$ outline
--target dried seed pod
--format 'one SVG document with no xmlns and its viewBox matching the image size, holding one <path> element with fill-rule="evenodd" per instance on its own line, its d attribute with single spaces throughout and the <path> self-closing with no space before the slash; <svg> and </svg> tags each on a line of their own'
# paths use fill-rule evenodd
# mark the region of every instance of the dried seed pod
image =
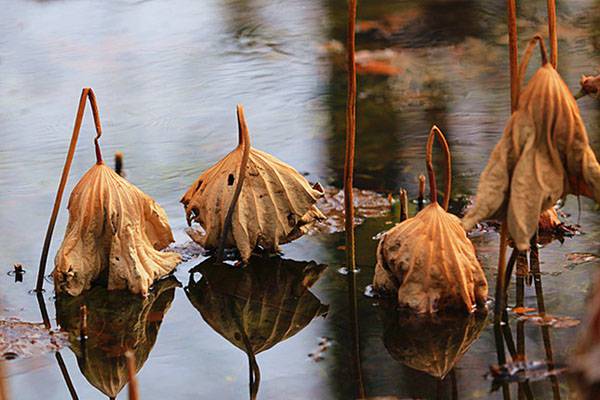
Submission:
<svg viewBox="0 0 600 400">
<path fill-rule="evenodd" d="M 325 218 L 314 204 L 323 194 L 323 190 L 318 184 L 312 187 L 305 178 L 290 166 L 268 154 L 250 147 L 250 140 L 242 108 L 238 106 L 239 145 L 223 159 L 203 173 L 191 186 L 180 201 L 184 204 L 188 224 L 194 221 L 200 224 L 203 231 L 189 234 L 193 239 L 206 249 L 238 248 L 243 261 L 247 261 L 255 248 L 259 246 L 264 249 L 277 252 L 280 244 L 287 243 L 303 235 L 314 222 Z"/>
<path fill-rule="evenodd" d="M 485 276 L 476 256 L 474 246 L 468 238 L 457 217 L 445 211 L 448 205 L 451 186 L 450 153 L 443 135 L 435 125 L 430 132 L 427 147 L 427 164 L 431 189 L 431 203 L 415 216 L 399 224 L 383 235 L 377 248 L 377 261 L 373 285 L 377 291 L 395 293 L 399 304 L 409 308 L 418 313 L 430 313 L 449 308 L 456 308 L 471 312 L 476 304 L 483 304 L 487 297 L 488 286 Z M 447 165 L 446 178 L 446 191 L 443 209 L 437 202 L 437 193 L 431 158 L 434 135 L 436 135 L 445 148 Z"/>
<path fill-rule="evenodd" d="M 75 354 L 79 368 L 89 383 L 110 398 L 116 398 L 130 379 L 128 370 L 126 353 L 131 350 L 135 356 L 135 372 L 139 371 L 146 361 L 153 347 L 163 320 L 171 305 L 176 289 L 181 284 L 173 277 L 169 277 L 155 283 L 145 298 L 126 292 L 116 292 L 97 286 L 79 296 L 58 295 L 56 301 L 57 320 L 62 330 L 68 333 L 71 351 Z M 79 339 L 81 328 L 80 311 L 81 305 L 86 305 L 88 310 L 88 339 L 82 343 Z"/>
<path fill-rule="evenodd" d="M 520 76 L 522 80 L 535 43 L 539 41 L 542 55 L 542 65 L 533 76 L 518 98 L 518 107 L 509 120 L 501 139 L 494 149 L 487 165 L 480 178 L 475 205 L 463 219 L 463 227 L 470 229 L 481 220 L 492 218 L 507 219 L 508 230 L 519 250 L 529 250 L 530 239 L 537 232 L 539 215 L 567 194 L 584 195 L 600 201 L 600 166 L 589 144 L 587 133 L 575 99 L 558 73 L 548 62 L 541 37 L 537 36 L 530 43 L 520 67 Z"/>
<path fill-rule="evenodd" d="M 72 191 L 69 201 L 69 221 L 63 242 L 56 256 L 53 274 L 56 291 L 76 296 L 90 287 L 95 281 L 106 279 L 108 290 L 127 289 L 134 293 L 146 294 L 151 284 L 157 279 L 171 272 L 180 261 L 180 257 L 177 253 L 159 251 L 174 241 L 165 212 L 154 200 L 102 163 L 96 163 L 82 178 Z"/>
</svg>

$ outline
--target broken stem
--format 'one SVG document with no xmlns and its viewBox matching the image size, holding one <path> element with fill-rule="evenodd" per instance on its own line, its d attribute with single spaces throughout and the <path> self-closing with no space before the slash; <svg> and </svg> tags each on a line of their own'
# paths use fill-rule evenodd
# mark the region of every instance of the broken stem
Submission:
<svg viewBox="0 0 600 400">
<path fill-rule="evenodd" d="M 400 215 L 400 222 L 402 222 L 408 219 L 408 197 L 407 192 L 405 189 L 401 189 L 399 193 Z"/>
<path fill-rule="evenodd" d="M 419 191 L 417 202 L 418 211 L 422 210 L 424 206 L 424 197 L 425 189 L 426 179 L 424 175 L 419 175 L 418 179 L 418 183 Z"/>
<path fill-rule="evenodd" d="M 239 199 L 245 178 L 250 151 L 250 140 L 249 133 L 244 114 L 243 106 L 239 104 L 237 107 L 238 134 L 239 140 L 238 148 L 242 148 L 243 153 L 238 176 L 236 187 L 223 224 L 222 233 L 220 239 L 219 246 L 216 259 L 218 264 L 223 261 L 224 253 L 227 239 L 236 205 Z"/>
<path fill-rule="evenodd" d="M 430 131 L 427 143 L 426 152 L 426 161 L 429 178 L 431 202 L 433 203 L 437 203 L 437 186 L 435 178 L 435 174 L 433 169 L 432 156 L 433 143 L 434 137 L 437 137 L 445 153 L 446 164 L 445 185 L 446 189 L 442 205 L 445 211 L 448 209 L 450 197 L 452 180 L 451 175 L 451 155 L 448 144 L 444 135 L 437 126 L 434 125 Z"/>
<path fill-rule="evenodd" d="M 355 270 L 355 248 L 354 225 L 353 181 L 355 146 L 356 116 L 356 76 L 355 53 L 355 31 L 356 9 L 356 0 L 348 0 L 347 54 L 347 66 L 348 70 L 347 83 L 346 135 L 345 161 L 344 168 L 344 199 L 345 221 L 346 243 L 346 261 L 347 267 L 353 271 Z"/>
<path fill-rule="evenodd" d="M 516 111 L 518 104 L 519 83 L 518 64 L 518 44 L 517 25 L 516 4 L 516 0 L 507 0 L 508 16 L 509 49 L 510 67 L 511 100 L 511 108 L 512 112 Z"/>
<path fill-rule="evenodd" d="M 547 0 L 548 16 L 548 22 L 549 36 L 551 52 L 551 64 L 555 69 L 557 68 L 558 54 L 558 49 L 557 26 L 556 4 L 555 0 Z"/>
<path fill-rule="evenodd" d="M 86 102 L 86 98 L 90 99 L 95 126 L 97 134 L 94 141 L 95 142 L 97 163 L 102 163 L 102 158 L 99 147 L 98 140 L 102 134 L 96 99 L 92 88 L 83 88 L 81 95 L 72 135 L 57 192 L 46 234 L 44 241 L 39 267 L 35 291 L 40 293 L 43 289 L 43 285 L 49 249 L 60 206 L 68 178 L 79 135 L 85 109 Z"/>
</svg>

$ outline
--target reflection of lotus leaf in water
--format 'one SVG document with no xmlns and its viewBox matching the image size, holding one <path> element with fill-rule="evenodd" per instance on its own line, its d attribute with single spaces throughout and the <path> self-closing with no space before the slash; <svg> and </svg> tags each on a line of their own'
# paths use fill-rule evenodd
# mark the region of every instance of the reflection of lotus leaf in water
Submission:
<svg viewBox="0 0 600 400">
<path fill-rule="evenodd" d="M 127 363 L 125 353 L 128 349 L 135 353 L 136 371 L 139 371 L 147 359 L 156 339 L 161 323 L 174 297 L 175 289 L 180 283 L 172 277 L 157 282 L 145 298 L 123 291 L 109 291 L 102 287 L 95 287 L 84 294 L 76 297 L 61 295 L 56 300 L 57 319 L 61 329 L 68 332 L 71 347 L 77 358 L 79 366 L 83 374 L 92 385 L 111 398 L 115 398 L 128 382 Z M 80 341 L 80 309 L 81 305 L 86 305 L 88 311 L 87 322 L 88 327 L 87 334 L 88 338 L 84 347 Z"/>
<path fill-rule="evenodd" d="M 310 262 L 299 262 L 277 258 L 252 257 L 247 268 L 236 268 L 221 264 L 214 265 L 210 258 L 191 271 L 203 273 L 202 279 L 194 281 L 191 274 L 189 285 L 184 289 L 191 302 L 200 312 L 203 318 L 212 328 L 237 347 L 248 353 L 257 354 L 296 334 L 310 323 L 315 317 L 325 315 L 329 307 L 324 305 L 308 290 L 319 278 L 325 266 Z"/>
<path fill-rule="evenodd" d="M 425 372 L 437 378 L 444 378 L 478 338 L 481 332 L 485 328 L 487 317 L 487 311 L 483 309 L 468 315 L 463 314 L 439 316 L 418 316 L 399 313 L 384 314 L 385 323 L 384 342 L 386 348 L 393 358 L 411 368 Z"/>
</svg>

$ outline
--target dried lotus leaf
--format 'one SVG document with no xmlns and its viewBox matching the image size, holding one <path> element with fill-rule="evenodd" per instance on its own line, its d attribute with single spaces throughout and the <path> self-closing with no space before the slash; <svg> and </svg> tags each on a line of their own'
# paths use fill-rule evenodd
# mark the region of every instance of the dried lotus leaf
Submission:
<svg viewBox="0 0 600 400">
<path fill-rule="evenodd" d="M 536 40 L 540 42 L 543 64 L 532 77 L 519 96 L 518 107 L 509 120 L 502 137 L 494 149 L 487 165 L 480 178 L 475 205 L 463 219 L 463 225 L 468 230 L 481 220 L 493 218 L 507 219 L 508 230 L 518 249 L 529 250 L 530 239 L 537 232 L 539 215 L 567 194 L 586 195 L 600 202 L 600 166 L 589 144 L 587 133 L 575 99 L 558 73 L 547 61 L 542 39 L 536 36 L 529 46 L 520 69 L 522 78 Z"/>
<path fill-rule="evenodd" d="M 277 258 L 267 258 L 252 256 L 248 268 L 233 268 L 225 264 L 215 264 L 214 259 L 208 259 L 191 271 L 203 273 L 200 281 L 194 281 L 192 274 L 185 290 L 191 303 L 200 313 L 202 317 L 212 328 L 235 346 L 253 356 L 272 347 L 278 343 L 291 337 L 303 329 L 315 318 L 326 314 L 328 310 L 309 289 L 319 278 L 325 267 L 312 262 L 299 262 Z"/>
<path fill-rule="evenodd" d="M 180 257 L 177 253 L 159 251 L 174 241 L 164 210 L 150 197 L 102 163 L 97 163 L 85 174 L 73 190 L 69 200 L 69 220 L 63 242 L 55 258 L 55 267 L 53 274 L 56 291 L 76 296 L 91 287 L 94 282 L 105 279 L 108 290 L 127 289 L 133 293 L 146 294 L 151 284 L 157 279 L 171 272 L 180 261 Z"/>
<path fill-rule="evenodd" d="M 596 98 L 600 98 L 600 75 L 596 76 L 582 76 L 580 82 L 581 88 L 580 95 L 589 95 Z"/>
<path fill-rule="evenodd" d="M 384 317 L 385 328 L 384 335 L 384 345 L 392 357 L 403 364 L 413 369 L 425 372 L 432 376 L 443 379 L 461 359 L 471 346 L 479 337 L 482 331 L 486 327 L 487 311 L 483 309 L 475 313 L 455 315 L 437 316 L 417 316 L 385 312 Z"/>
<path fill-rule="evenodd" d="M 116 398 L 129 380 L 126 357 L 125 353 L 130 349 L 135 355 L 135 370 L 139 371 L 147 360 L 156 340 L 161 323 L 171 304 L 177 287 L 181 284 L 172 276 L 155 283 L 148 293 L 148 297 L 142 297 L 126 292 L 114 292 L 98 286 L 83 294 L 75 297 L 60 295 L 56 299 L 57 320 L 62 330 L 68 332 L 71 348 L 77 358 L 79 368 L 89 383 L 110 398 Z M 88 309 L 87 320 L 88 337 L 84 345 L 80 340 L 80 308 L 84 304 Z"/>
<path fill-rule="evenodd" d="M 396 294 L 399 305 L 410 309 L 418 313 L 433 313 L 439 310 L 455 308 L 471 312 L 476 305 L 482 305 L 486 301 L 488 289 L 487 283 L 483 270 L 476 257 L 475 249 L 457 217 L 447 212 L 437 202 L 437 196 L 431 161 L 431 148 L 435 132 L 446 149 L 447 161 L 446 188 L 450 193 L 450 153 L 442 133 L 434 126 L 431 131 L 428 142 L 428 169 L 430 173 L 431 199 L 432 203 L 419 212 L 415 217 L 407 219 L 384 234 L 379 243 L 377 251 L 377 260 L 373 285 L 376 290 Z M 449 198 L 447 194 L 444 203 L 447 207 Z"/>
<path fill-rule="evenodd" d="M 315 203 L 324 194 L 320 185 L 311 186 L 307 180 L 292 167 L 264 152 L 251 148 L 249 136 L 241 106 L 238 106 L 239 146 L 201 175 L 190 187 L 181 200 L 185 208 L 188 224 L 194 221 L 201 225 L 202 232 L 189 235 L 205 249 L 238 248 L 243 261 L 247 261 L 254 249 L 258 247 L 275 252 L 279 251 L 279 245 L 287 243 L 303 235 L 314 222 L 325 219 L 324 215 L 316 208 Z"/>
</svg>

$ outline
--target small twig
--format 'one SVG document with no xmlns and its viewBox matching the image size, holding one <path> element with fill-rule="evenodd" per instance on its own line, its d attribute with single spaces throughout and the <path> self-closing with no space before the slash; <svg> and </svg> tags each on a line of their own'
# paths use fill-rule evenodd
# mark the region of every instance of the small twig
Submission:
<svg viewBox="0 0 600 400">
<path fill-rule="evenodd" d="M 99 147 L 98 140 L 102 134 L 96 99 L 92 88 L 85 88 L 82 90 L 72 135 L 56 196 L 46 234 L 44 241 L 37 279 L 36 287 L 35 291 L 40 293 L 43 289 L 43 285 L 48 254 L 55 225 L 63 195 L 65 189 L 74 155 L 85 110 L 86 98 L 90 100 L 97 135 L 94 140 L 96 149 L 96 153 L 97 163 L 102 163 L 102 158 Z"/>
<path fill-rule="evenodd" d="M 417 202 L 418 210 L 420 211 L 423 209 L 424 205 L 424 198 L 426 181 L 426 177 L 423 175 L 419 175 L 418 179 L 419 187 L 418 185 L 419 191 L 419 193 Z"/>
<path fill-rule="evenodd" d="M 407 191 L 404 189 L 400 189 L 399 195 L 400 213 L 400 222 L 404 221 L 408 219 L 408 198 Z"/>
<path fill-rule="evenodd" d="M 139 394 L 137 376 L 136 378 L 135 356 L 133 352 L 130 350 L 125 353 L 127 365 L 128 377 L 129 381 L 128 388 L 128 395 L 129 400 L 140 400 Z"/>
<path fill-rule="evenodd" d="M 238 148 L 242 148 L 243 153 L 238 176 L 236 187 L 223 224 L 216 261 L 219 263 L 223 261 L 225 248 L 227 239 L 231 225 L 234 211 L 240 196 L 243 185 L 245 179 L 247 166 L 249 158 L 251 144 L 247 125 L 245 120 L 244 111 L 242 105 L 237 105 L 237 111 L 238 131 L 239 141 Z"/>
<path fill-rule="evenodd" d="M 555 0 L 547 0 L 548 16 L 548 23 L 549 35 L 551 54 L 551 64 L 556 70 L 558 59 L 558 49 L 557 26 L 556 4 Z"/>
<path fill-rule="evenodd" d="M 443 134 L 435 124 L 431 129 L 429 134 L 426 151 L 426 161 L 429 178 L 431 202 L 433 203 L 437 203 L 437 186 L 435 178 L 435 174 L 433 169 L 432 156 L 433 142 L 435 137 L 437 137 L 443 148 L 446 157 L 445 184 L 446 189 L 442 206 L 446 211 L 448 208 L 450 199 L 452 178 L 451 177 L 451 155 L 448 144 Z"/>
</svg>

